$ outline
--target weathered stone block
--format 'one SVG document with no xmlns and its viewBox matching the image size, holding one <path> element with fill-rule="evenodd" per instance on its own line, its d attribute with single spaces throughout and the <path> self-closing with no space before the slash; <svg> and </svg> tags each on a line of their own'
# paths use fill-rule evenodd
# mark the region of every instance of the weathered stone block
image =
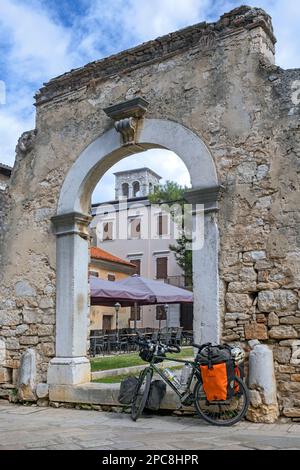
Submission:
<svg viewBox="0 0 300 470">
<path fill-rule="evenodd" d="M 37 401 L 37 406 L 42 407 L 47 407 L 49 406 L 49 402 L 48 398 L 39 398 Z"/>
<path fill-rule="evenodd" d="M 240 281 L 245 282 L 249 282 L 258 280 L 257 279 L 257 274 L 253 267 L 242 267 L 239 273 L 239 277 Z"/>
<path fill-rule="evenodd" d="M 0 313 L 0 326 L 15 326 L 20 324 L 21 322 L 21 316 L 18 311 L 9 311 L 1 310 Z"/>
<path fill-rule="evenodd" d="M 278 386 L 279 390 L 283 391 L 292 392 L 300 392 L 300 382 L 292 382 L 282 381 L 284 382 L 279 381 L 278 384 Z"/>
<path fill-rule="evenodd" d="M 247 340 L 256 339 L 263 340 L 268 339 L 268 335 L 266 326 L 262 323 L 254 323 L 254 322 L 247 325 L 245 325 L 245 337 Z"/>
<path fill-rule="evenodd" d="M 18 395 L 20 399 L 28 401 L 36 401 L 35 387 L 36 389 L 36 362 L 35 351 L 32 349 L 27 349 L 25 353 L 22 354 L 19 372 L 18 389 Z"/>
<path fill-rule="evenodd" d="M 280 310 L 296 310 L 297 306 L 297 295 L 291 290 L 279 289 L 275 291 L 264 291 L 258 293 L 258 309 L 262 312 L 268 312 Z"/>
<path fill-rule="evenodd" d="M 20 348 L 20 344 L 17 338 L 7 338 L 6 341 L 6 349 L 9 350 L 19 350 Z"/>
<path fill-rule="evenodd" d="M 28 281 L 20 281 L 16 283 L 15 288 L 15 293 L 17 297 L 25 297 L 29 296 L 32 297 L 36 296 L 36 291 L 34 287 L 32 287 Z"/>
<path fill-rule="evenodd" d="M 52 308 L 54 306 L 54 302 L 52 298 L 50 297 L 45 297 L 43 298 L 42 298 L 39 304 L 39 306 L 41 309 L 45 309 Z"/>
<path fill-rule="evenodd" d="M 229 322 L 225 322 L 225 328 L 233 328 L 237 326 L 237 325 L 236 321 L 227 321 Z"/>
<path fill-rule="evenodd" d="M 295 338 L 299 337 L 297 332 L 293 327 L 289 326 L 275 326 L 270 329 L 269 334 L 270 338 L 275 339 L 282 339 Z"/>
<path fill-rule="evenodd" d="M 293 418 L 294 417 L 300 417 L 300 407 L 298 408 L 284 408 L 283 411 L 283 415 L 289 417 Z"/>
<path fill-rule="evenodd" d="M 25 333 L 28 329 L 29 328 L 28 325 L 24 324 L 23 324 L 16 326 L 16 335 L 21 335 Z"/>
<path fill-rule="evenodd" d="M 230 282 L 228 286 L 228 292 L 243 293 L 252 292 L 256 291 L 256 282 L 254 281 L 249 281 L 251 282 L 246 281 L 242 282 L 238 281 L 233 281 L 235 282 Z"/>
<path fill-rule="evenodd" d="M 246 310 L 250 308 L 252 304 L 252 298 L 247 294 L 227 293 L 226 296 L 226 301 L 227 309 L 231 312 L 236 312 Z"/>
<path fill-rule="evenodd" d="M 281 364 L 288 364 L 290 360 L 291 356 L 291 348 L 287 347 L 285 347 L 275 346 L 273 350 L 274 358 L 275 360 Z"/>
<path fill-rule="evenodd" d="M 223 337 L 223 341 L 228 343 L 231 342 L 235 341 L 240 340 L 240 336 L 239 334 L 232 331 L 233 332 L 225 332 L 224 336 Z"/>
<path fill-rule="evenodd" d="M 296 324 L 300 324 L 300 317 L 292 316 L 285 316 L 280 318 L 280 324 L 289 324 L 291 325 Z"/>
<path fill-rule="evenodd" d="M 0 384 L 9 383 L 12 381 L 12 370 L 5 367 L 0 367 Z"/>
<path fill-rule="evenodd" d="M 23 312 L 23 319 L 24 323 L 30 324 L 35 323 L 40 323 L 42 319 L 42 317 L 40 313 L 37 309 L 24 309 Z"/>
<path fill-rule="evenodd" d="M 44 336 L 53 335 L 54 329 L 53 325 L 38 325 L 38 335 L 40 336 Z"/>
<path fill-rule="evenodd" d="M 258 314 L 260 313 L 256 314 L 256 322 L 259 323 L 265 323 L 266 325 L 267 321 L 266 316 L 263 314 Z"/>
<path fill-rule="evenodd" d="M 262 250 L 260 251 L 256 251 L 244 252 L 243 255 L 243 260 L 246 262 L 255 262 L 266 258 L 266 252 Z"/>
<path fill-rule="evenodd" d="M 42 343 L 41 345 L 41 349 L 45 356 L 50 357 L 54 356 L 55 354 L 55 348 L 53 343 Z"/>
<path fill-rule="evenodd" d="M 251 405 L 255 408 L 256 408 L 262 404 L 262 400 L 260 394 L 257 390 L 249 390 L 249 397 Z"/>
<path fill-rule="evenodd" d="M 240 321 L 241 320 L 248 320 L 250 317 L 250 315 L 246 313 L 242 312 L 226 312 L 225 317 L 225 321 L 236 320 Z"/>
<path fill-rule="evenodd" d="M 49 385 L 46 383 L 38 383 L 36 387 L 36 394 L 38 398 L 45 398 L 49 396 Z"/>
<path fill-rule="evenodd" d="M 288 365 L 278 365 L 276 370 L 277 370 L 282 373 L 294 373 L 295 371 L 295 367 Z M 273 352 L 274 354 L 274 349 Z"/>
<path fill-rule="evenodd" d="M 268 326 L 270 327 L 274 326 L 278 326 L 279 324 L 279 319 L 277 315 L 275 314 L 277 313 L 271 312 L 268 316 Z"/>
<path fill-rule="evenodd" d="M 267 405 L 263 404 L 257 407 L 251 406 L 250 406 L 247 412 L 246 416 L 247 420 L 248 420 L 255 423 L 262 423 L 271 424 L 276 422 L 278 418 L 279 413 L 278 404 Z"/>
<path fill-rule="evenodd" d="M 6 360 L 6 350 L 5 341 L 1 339 L 0 340 L 0 366 L 4 365 Z"/>
<path fill-rule="evenodd" d="M 39 340 L 38 336 L 25 336 L 20 338 L 20 344 L 25 345 L 34 345 L 38 344 Z"/>
<path fill-rule="evenodd" d="M 300 373 L 298 374 L 292 374 L 291 376 L 291 380 L 294 382 L 300 382 Z"/>
</svg>

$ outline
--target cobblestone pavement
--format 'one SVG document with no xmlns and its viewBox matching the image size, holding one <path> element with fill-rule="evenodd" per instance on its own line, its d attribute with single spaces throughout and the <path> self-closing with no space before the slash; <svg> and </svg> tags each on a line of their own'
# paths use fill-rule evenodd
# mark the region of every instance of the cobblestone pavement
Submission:
<svg viewBox="0 0 300 470">
<path fill-rule="evenodd" d="M 0 402 L 0 450 L 9 449 L 100 449 L 111 450 L 115 449 L 172 450 L 218 449 L 300 449 L 300 424 L 291 423 L 270 425 L 245 422 L 240 423 L 230 428 L 221 428 L 208 425 L 196 417 L 181 417 L 152 415 L 140 418 L 135 424 L 131 419 L 129 415 L 124 413 L 111 413 L 60 408 L 59 409 L 12 405 L 6 402 Z"/>
</svg>

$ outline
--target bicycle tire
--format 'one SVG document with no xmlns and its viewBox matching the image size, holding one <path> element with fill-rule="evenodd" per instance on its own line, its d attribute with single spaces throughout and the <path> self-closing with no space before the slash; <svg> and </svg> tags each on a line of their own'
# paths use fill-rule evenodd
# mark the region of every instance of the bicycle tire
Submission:
<svg viewBox="0 0 300 470">
<path fill-rule="evenodd" d="M 141 415 L 146 404 L 149 393 L 152 376 L 152 372 L 150 368 L 147 368 L 142 371 L 140 375 L 139 381 L 136 388 L 134 398 L 132 402 L 131 411 L 131 417 L 133 421 L 136 421 Z M 144 389 L 140 395 L 139 393 L 144 385 Z M 138 402 L 138 397 L 140 399 Z"/>
<path fill-rule="evenodd" d="M 236 376 L 235 377 L 235 382 L 237 382 L 239 386 L 239 392 L 232 397 L 232 401 L 239 399 L 243 396 L 243 404 L 240 410 L 237 415 L 229 419 L 225 419 L 221 418 L 221 414 L 220 407 L 224 405 L 220 404 L 209 404 L 206 399 L 203 391 L 202 382 L 200 381 L 195 385 L 194 392 L 194 404 L 197 414 L 208 423 L 219 426 L 230 426 L 235 424 L 240 421 L 244 417 L 247 412 L 249 405 L 249 394 L 247 389 L 242 379 Z M 219 412 L 213 411 L 209 414 L 208 412 L 210 406 L 213 407 L 219 406 Z M 206 412 L 200 408 L 202 403 L 205 402 Z M 228 409 L 223 411 L 229 413 Z"/>
</svg>

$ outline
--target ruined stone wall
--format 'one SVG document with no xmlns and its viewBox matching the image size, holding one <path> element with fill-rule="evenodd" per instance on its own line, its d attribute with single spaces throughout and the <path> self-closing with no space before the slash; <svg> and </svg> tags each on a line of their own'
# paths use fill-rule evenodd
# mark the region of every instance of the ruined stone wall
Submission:
<svg viewBox="0 0 300 470">
<path fill-rule="evenodd" d="M 243 341 L 256 337 L 274 348 L 280 401 L 286 415 L 298 416 L 300 408 L 299 366 L 290 362 L 295 340 L 300 340 L 299 275 L 299 220 L 297 205 L 299 198 L 299 100 L 297 84 L 300 79 L 300 70 L 285 71 L 273 65 L 274 39 L 269 17 L 260 10 L 243 8 L 225 15 L 215 24 L 194 26 L 101 61 L 96 62 L 52 80 L 37 95 L 37 111 L 36 130 L 23 136 L 19 143 L 10 191 L 12 204 L 5 239 L 1 246 L 3 281 L 0 288 L 2 310 L 0 334 L 6 344 L 7 365 L 17 366 L 21 353 L 30 346 L 37 351 L 38 380 L 45 381 L 48 361 L 54 354 L 55 298 L 55 240 L 50 218 L 55 215 L 60 188 L 71 165 L 87 145 L 110 128 L 112 123 L 102 110 L 109 105 L 142 94 L 150 103 L 147 117 L 173 120 L 190 129 L 204 140 L 214 158 L 220 183 L 223 187 L 218 218 L 220 237 L 220 309 L 222 317 L 223 339 L 227 341 Z"/>
<path fill-rule="evenodd" d="M 220 224 L 223 229 L 221 239 L 221 277 L 225 294 L 223 339 L 227 341 L 258 339 L 272 347 L 274 355 L 278 391 L 280 398 L 279 404 L 284 415 L 294 417 L 300 417 L 300 362 L 296 355 L 300 345 L 300 305 L 299 298 L 300 276 L 300 221 L 299 206 L 300 128 L 299 122 L 300 108 L 297 92 L 300 70 L 284 71 L 278 68 L 260 65 L 259 76 L 264 83 L 264 99 L 260 106 L 256 106 L 254 112 L 259 118 L 252 128 L 252 134 L 246 145 L 242 145 L 245 151 L 242 155 L 235 148 L 227 149 L 226 155 L 222 156 L 227 173 L 220 214 Z"/>
</svg>

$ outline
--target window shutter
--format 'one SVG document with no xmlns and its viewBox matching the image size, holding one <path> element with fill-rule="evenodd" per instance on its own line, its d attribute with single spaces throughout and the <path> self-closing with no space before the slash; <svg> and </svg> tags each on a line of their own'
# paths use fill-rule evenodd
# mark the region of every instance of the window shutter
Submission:
<svg viewBox="0 0 300 470">
<path fill-rule="evenodd" d="M 163 257 L 161 258 L 157 258 L 156 261 L 156 275 L 157 279 L 165 279 L 168 277 L 167 268 L 167 262 L 168 258 L 167 257 Z"/>
<path fill-rule="evenodd" d="M 133 305 L 131 308 L 130 320 L 134 321 L 135 319 L 135 308 Z M 137 315 L 136 320 L 139 321 L 140 321 L 141 317 L 141 308 L 139 305 L 137 308 Z"/>
<path fill-rule="evenodd" d="M 166 320 L 166 313 L 165 309 L 163 305 L 158 305 L 156 308 L 156 320 Z"/>
<path fill-rule="evenodd" d="M 112 222 L 108 222 L 103 225 L 103 240 L 112 240 L 113 228 L 113 224 Z"/>
<path fill-rule="evenodd" d="M 139 259 L 135 259 L 137 260 L 130 260 L 130 262 L 136 266 L 136 274 L 140 275 L 141 273 L 141 260 Z"/>
</svg>

